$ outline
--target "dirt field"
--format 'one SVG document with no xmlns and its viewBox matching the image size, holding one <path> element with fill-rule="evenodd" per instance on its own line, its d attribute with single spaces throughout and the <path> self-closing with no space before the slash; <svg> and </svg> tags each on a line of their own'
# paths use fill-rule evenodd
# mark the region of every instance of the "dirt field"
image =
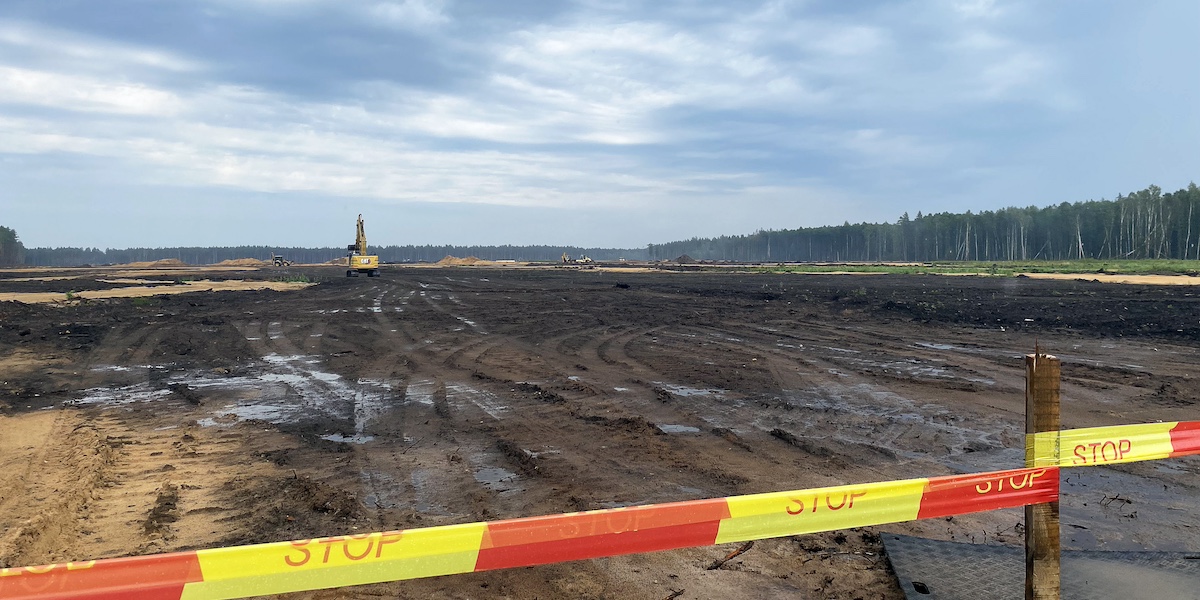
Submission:
<svg viewBox="0 0 1200 600">
<path fill-rule="evenodd" d="M 36 305 L 0 301 L 0 567 L 444 524 L 819 486 L 1020 467 L 1023 455 L 1023 362 L 1035 343 L 1063 359 L 1063 425 L 1075 427 L 1200 418 L 1200 288 L 1017 278 L 659 273 L 502 268 L 385 269 L 382 279 L 345 279 L 339 267 L 290 269 L 321 284 L 296 291 L 224 291 Z M 686 550 L 292 595 L 301 598 L 901 598 L 877 536 L 883 530 L 980 543 L 1019 543 L 1021 513 L 1008 511 L 765 541 L 716 570 L 705 568 L 738 546 Z M 1063 472 L 1064 547 L 1200 551 L 1200 460 L 1192 458 Z M 58 280 L 59 272 L 0 272 L 0 293 L 111 289 L 112 273 Z M 205 270 L 203 279 L 271 279 L 280 273 Z"/>
</svg>

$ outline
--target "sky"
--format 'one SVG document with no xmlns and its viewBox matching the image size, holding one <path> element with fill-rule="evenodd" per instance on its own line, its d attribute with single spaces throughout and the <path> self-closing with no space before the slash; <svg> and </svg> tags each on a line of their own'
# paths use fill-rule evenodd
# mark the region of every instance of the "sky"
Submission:
<svg viewBox="0 0 1200 600">
<path fill-rule="evenodd" d="M 660 0 L 495 1 L 488 0 L 4 0 L 0 3 L 0 224 L 15 229 L 27 247 L 342 246 L 353 241 L 355 217 L 362 213 L 371 245 L 496 244 L 634 248 L 674 240 L 856 222 L 894 222 L 902 213 L 974 211 L 1109 198 L 1156 184 L 1171 192 L 1200 176 L 1200 3 L 1192 1 L 993 0 L 704 2 Z"/>
</svg>

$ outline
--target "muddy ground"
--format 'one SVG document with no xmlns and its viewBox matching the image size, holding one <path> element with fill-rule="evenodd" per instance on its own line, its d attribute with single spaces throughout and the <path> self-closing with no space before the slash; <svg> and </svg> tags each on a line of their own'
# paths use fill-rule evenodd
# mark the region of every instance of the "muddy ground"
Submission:
<svg viewBox="0 0 1200 600">
<path fill-rule="evenodd" d="M 1037 345 L 1063 359 L 1063 425 L 1075 427 L 1200 418 L 1200 288 L 984 277 L 631 273 L 559 269 L 386 269 L 381 279 L 348 279 L 335 267 L 224 274 L 233 279 L 306 276 L 320 284 L 298 291 L 230 291 L 36 305 L 0 302 L 0 566 L 15 566 L 434 525 L 810 487 L 1020 467 L 1023 454 L 1023 356 Z M 764 541 L 716 570 L 706 568 L 738 545 L 694 549 L 291 595 L 300 598 L 902 598 L 884 557 L 879 532 L 896 532 L 979 543 L 1021 543 L 1020 510 L 1005 511 Z M 1200 460 L 1192 458 L 1063 472 L 1063 541 L 1066 548 L 1200 550 Z M 69 291 L 89 283 L 28 280 L 47 273 L 0 273 L 0 291 Z"/>
</svg>

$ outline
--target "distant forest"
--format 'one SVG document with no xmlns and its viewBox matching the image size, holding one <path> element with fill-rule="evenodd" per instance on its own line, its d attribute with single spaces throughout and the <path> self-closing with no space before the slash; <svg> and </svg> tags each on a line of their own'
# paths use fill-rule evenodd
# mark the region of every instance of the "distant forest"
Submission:
<svg viewBox="0 0 1200 600">
<path fill-rule="evenodd" d="M 385 263 L 434 262 L 447 256 L 474 257 L 490 260 L 557 261 L 564 252 L 575 258 L 585 254 L 596 260 L 672 260 L 685 256 L 700 260 L 724 260 L 753 262 L 932 261 L 982 261 L 1100 259 L 1200 259 L 1200 189 L 1193 183 L 1186 188 L 1165 195 L 1157 185 L 1111 200 L 1078 202 L 1040 208 L 1034 206 L 973 213 L 904 214 L 894 223 L 865 223 L 784 230 L 761 231 L 750 234 L 652 244 L 643 249 L 613 249 L 552 246 L 392 246 L 371 248 Z M 345 255 L 343 248 L 298 248 L 263 246 L 106 249 L 90 248 L 24 248 L 13 230 L 0 226 L 0 263 L 54 266 L 96 265 L 174 259 L 191 264 L 211 264 L 230 259 L 251 258 L 269 260 L 273 252 L 299 263 L 322 263 Z"/>
<path fill-rule="evenodd" d="M 15 230 L 0 225 L 0 266 L 8 266 L 24 264 L 25 256 L 25 250 L 15 231 Z"/>
<path fill-rule="evenodd" d="M 166 259 L 176 259 L 189 264 L 214 264 L 225 260 L 247 258 L 270 260 L 273 253 L 296 263 L 323 263 L 346 255 L 345 248 L 307 248 L 260 246 L 238 246 L 234 247 L 193 247 L 112 249 L 86 248 L 33 248 L 24 250 L 25 264 L 47 266 L 68 266 L 118 264 Z M 559 261 L 564 251 L 573 257 L 586 255 L 596 260 L 645 260 L 646 249 L 625 250 L 550 246 L 398 246 L 372 247 L 369 252 L 377 253 L 382 261 L 390 263 L 415 262 L 435 262 L 449 255 L 462 258 L 470 256 L 486 260 Z"/>
<path fill-rule="evenodd" d="M 747 235 L 700 238 L 647 246 L 650 260 L 669 260 L 686 255 L 694 259 L 779 262 L 868 261 L 981 261 L 1101 259 L 1200 259 L 1200 189 L 1193 183 L 1186 188 L 1165 195 L 1157 185 L 1113 200 L 1090 201 L 1039 208 L 1033 206 L 981 212 L 920 214 L 911 219 L 906 212 L 896 223 L 871 224 L 867 223 L 761 232 Z"/>
</svg>

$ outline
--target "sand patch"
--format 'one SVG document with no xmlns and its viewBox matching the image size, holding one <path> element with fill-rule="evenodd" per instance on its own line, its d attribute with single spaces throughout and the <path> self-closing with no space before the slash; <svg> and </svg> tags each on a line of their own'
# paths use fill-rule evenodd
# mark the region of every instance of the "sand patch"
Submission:
<svg viewBox="0 0 1200 600">
<path fill-rule="evenodd" d="M 459 258 L 448 255 L 436 263 L 443 266 L 466 265 L 477 265 L 490 263 L 492 261 L 486 261 L 473 256 L 469 256 L 464 258 Z"/>
<path fill-rule="evenodd" d="M 229 259 L 217 263 L 213 266 L 268 266 L 273 264 L 269 261 L 251 258 L 243 258 L 239 259 Z"/>
<path fill-rule="evenodd" d="M 1146 285 L 1200 285 L 1200 277 L 1195 277 L 1183 275 L 1131 275 L 1109 274 L 1097 274 L 1093 273 L 1083 274 L 1055 273 L 1025 273 L 1021 275 L 1031 278 L 1039 279 L 1074 280 L 1081 279 L 1109 283 L 1137 284 Z"/>
<path fill-rule="evenodd" d="M 215 281 L 207 280 L 185 282 L 181 285 L 161 286 L 134 286 L 104 290 L 87 291 L 72 293 L 70 300 L 85 299 L 122 298 L 151 296 L 163 294 L 177 294 L 207 291 L 224 291 L 269 289 L 277 291 L 285 291 L 301 289 L 315 284 L 306 283 L 234 280 Z M 0 301 L 16 301 L 24 303 L 48 303 L 69 301 L 65 294 L 58 292 L 37 292 L 25 293 L 15 292 L 13 293 L 0 293 Z"/>
</svg>

